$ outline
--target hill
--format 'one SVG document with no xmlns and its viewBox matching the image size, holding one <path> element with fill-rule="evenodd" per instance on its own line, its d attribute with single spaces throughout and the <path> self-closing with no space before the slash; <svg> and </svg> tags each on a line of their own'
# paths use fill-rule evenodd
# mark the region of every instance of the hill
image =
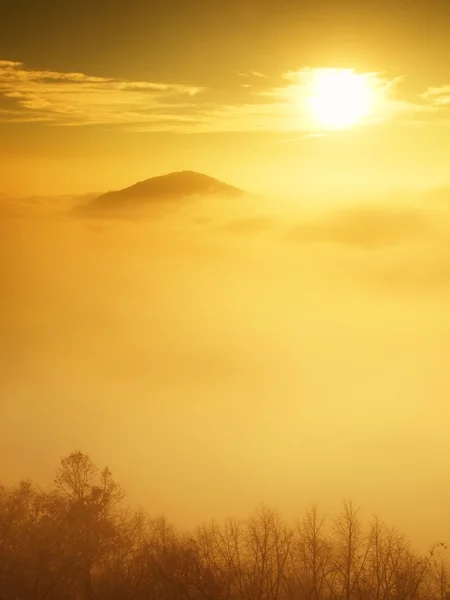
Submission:
<svg viewBox="0 0 450 600">
<path fill-rule="evenodd" d="M 219 180 L 200 173 L 189 171 L 180 171 L 144 180 L 121 190 L 108 192 L 97 197 L 85 205 L 84 209 L 89 211 L 120 210 L 135 206 L 145 206 L 151 203 L 172 202 L 177 202 L 196 198 L 217 197 L 237 197 L 246 194 L 243 190 L 227 184 Z"/>
</svg>

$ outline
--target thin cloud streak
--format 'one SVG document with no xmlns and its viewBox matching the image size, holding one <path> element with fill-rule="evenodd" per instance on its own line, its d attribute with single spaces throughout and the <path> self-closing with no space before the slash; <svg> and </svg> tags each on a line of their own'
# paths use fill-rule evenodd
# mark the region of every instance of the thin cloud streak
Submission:
<svg viewBox="0 0 450 600">
<path fill-rule="evenodd" d="M 119 80 L 110 78 L 96 77 L 81 73 L 66 73 L 53 71 L 27 70 L 22 63 L 8 61 L 0 61 L 0 92 L 5 98 L 15 101 L 17 108 L 2 113 L 1 119 L 8 122 L 17 121 L 41 120 L 61 125 L 148 123 L 170 119 L 176 122 L 179 117 L 173 113 L 175 109 L 185 108 L 186 97 L 193 97 L 205 91 L 202 87 L 177 83 L 169 83 Z"/>
<path fill-rule="evenodd" d="M 254 77 L 268 79 L 268 75 L 265 74 L 259 71 L 257 71 L 251 70 L 253 71 L 243 72 L 237 72 L 237 75 L 241 77 L 248 77 L 252 76 Z"/>
<path fill-rule="evenodd" d="M 450 84 L 449 84 L 438 87 L 430 87 L 422 96 L 425 101 L 436 107 L 445 107 L 450 105 Z"/>
</svg>

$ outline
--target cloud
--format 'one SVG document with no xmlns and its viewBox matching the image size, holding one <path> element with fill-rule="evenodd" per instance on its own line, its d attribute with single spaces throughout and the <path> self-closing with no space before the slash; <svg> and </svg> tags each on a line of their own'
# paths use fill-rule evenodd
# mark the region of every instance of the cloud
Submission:
<svg viewBox="0 0 450 600">
<path fill-rule="evenodd" d="M 248 132 L 320 133 L 320 128 L 312 122 L 307 102 L 315 77 L 328 70 L 307 68 L 285 73 L 275 87 L 264 73 L 253 71 L 237 74 L 251 82 L 240 84 L 234 103 L 222 104 L 208 95 L 209 90 L 201 86 L 183 83 L 134 81 L 98 76 L 84 73 L 29 69 L 22 62 L 0 61 L 0 94 L 8 103 L 0 110 L 0 122 L 39 122 L 59 126 L 116 125 L 135 131 L 173 131 L 181 133 Z M 435 110 L 429 101 L 421 104 L 404 101 L 396 97 L 396 88 L 400 78 L 389 80 L 376 73 L 363 74 L 376 95 L 376 109 L 369 121 L 382 120 L 406 114 Z"/>
<path fill-rule="evenodd" d="M 296 225 L 292 230 L 292 235 L 299 241 L 306 243 L 327 243 L 373 249 L 400 244 L 405 241 L 428 238 L 435 233 L 435 226 L 428 216 L 417 210 L 404 208 L 400 209 L 383 208 L 370 206 L 362 206 L 343 209 L 314 221 Z"/>
<path fill-rule="evenodd" d="M 250 77 L 250 76 L 259 78 L 268 79 L 268 75 L 265 74 L 259 71 L 257 71 L 251 70 L 253 71 L 243 72 L 237 72 L 237 75 L 241 77 Z"/>
<path fill-rule="evenodd" d="M 298 500 L 292 481 L 302 472 L 300 491 L 325 502 L 333 485 L 338 494 L 360 474 L 381 474 L 376 484 L 383 490 L 401 476 L 417 484 L 417 463 L 435 465 L 438 451 L 447 456 L 448 402 L 449 296 L 439 287 L 450 281 L 450 270 L 444 254 L 424 257 L 406 252 L 397 260 L 390 245 L 382 262 L 379 252 L 361 252 L 358 247 L 327 246 L 323 248 L 291 244 L 283 237 L 222 235 L 216 230 L 186 232 L 153 224 L 120 223 L 92 225 L 68 218 L 51 226 L 41 221 L 14 228 L 9 222 L 0 236 L 0 269 L 3 286 L 0 296 L 1 362 L 0 395 L 3 400 L 0 434 L 11 463 L 7 476 L 14 480 L 25 470 L 23 457 L 35 456 L 37 466 L 48 453 L 59 456 L 81 445 L 94 455 L 112 454 L 112 469 L 123 472 L 132 497 L 145 504 L 148 496 L 138 470 L 152 467 L 151 506 L 163 506 L 168 497 L 178 498 L 188 489 L 183 473 L 194 479 L 198 495 L 206 499 L 207 514 L 213 513 L 227 488 L 235 490 L 250 478 L 255 495 L 244 487 L 239 502 L 258 503 L 259 495 L 278 499 L 288 511 Z M 387 439 L 402 445 L 401 463 L 386 472 Z M 355 494 L 374 494 L 363 477 Z M 44 483 L 51 475 L 36 467 L 37 476 Z M 352 443 L 354 462 L 344 464 Z M 432 298 L 415 291 L 436 289 Z M 417 438 L 429 442 L 417 451 Z M 419 483 L 426 488 L 430 481 L 424 476 Z M 174 516 L 184 525 L 182 510 Z M 332 446 L 332 454 L 316 450 Z M 336 269 L 336 254 L 342 258 Z M 329 481 L 323 490 L 319 481 Z"/>
<path fill-rule="evenodd" d="M 135 123 L 146 124 L 151 127 L 162 123 L 166 127 L 172 124 L 189 122 L 189 109 L 196 106 L 192 102 L 192 98 L 205 91 L 202 87 L 178 83 L 168 83 L 141 81 L 131 81 L 87 75 L 83 73 L 71 73 L 52 71 L 27 69 L 22 63 L 9 61 L 0 61 L 0 93 L 6 98 L 15 102 L 15 108 L 0 112 L 0 119 L 7 122 L 30 121 L 44 121 L 58 125 L 119 124 Z"/>
<path fill-rule="evenodd" d="M 426 110 L 432 115 L 433 119 L 427 118 L 423 121 L 415 121 L 415 124 L 422 125 L 433 125 L 439 127 L 444 126 L 448 126 L 450 122 L 449 110 L 450 106 L 450 84 L 445 84 L 440 86 L 429 87 L 425 92 L 420 95 L 420 98 Z"/>
<path fill-rule="evenodd" d="M 341 280 L 345 279 L 359 287 L 367 285 L 388 294 L 420 293 L 431 294 L 450 290 L 450 187 L 416 193 L 391 194 L 379 200 L 379 204 L 365 204 L 349 206 L 319 214 L 314 218 L 304 219 L 288 229 L 287 237 L 300 246 L 310 246 L 320 271 L 331 265 Z"/>
<path fill-rule="evenodd" d="M 421 96 L 430 104 L 438 108 L 443 107 L 450 105 L 450 84 L 439 87 L 429 87 L 428 90 Z"/>
<path fill-rule="evenodd" d="M 88 232 L 96 239 L 124 230 L 132 239 L 147 230 L 152 232 L 148 239 L 178 239 L 189 246 L 198 244 L 196 260 L 209 260 L 211 252 L 218 252 L 221 257 L 235 257 L 236 261 L 246 260 L 269 261 L 276 264 L 292 278 L 299 277 L 308 285 L 312 281 L 319 286 L 370 292 L 407 297 L 412 293 L 436 298 L 450 289 L 450 187 L 411 193 L 403 192 L 380 197 L 376 203 L 362 200 L 360 204 L 341 204 L 339 208 L 329 209 L 281 208 L 277 198 L 257 199 L 253 202 L 232 201 L 225 203 L 208 198 L 174 210 L 165 210 L 157 214 L 143 211 L 135 215 L 99 221 L 95 219 L 77 219 L 70 209 L 87 201 L 90 197 L 16 198 L 0 195 L 0 226 L 3 232 L 1 247 L 13 249 L 16 243 L 11 237 L 28 227 L 30 232 L 61 227 Z M 168 257 L 175 251 L 167 240 Z"/>
<path fill-rule="evenodd" d="M 50 197 L 33 196 L 29 197 L 17 196 L 6 194 L 0 194 L 0 224 L 10 223 L 12 220 L 19 221 L 23 220 L 42 221 L 53 221 L 62 219 L 66 220 L 66 215 L 76 206 L 82 205 L 96 197 L 99 194 L 93 193 L 76 195 L 62 195 Z"/>
</svg>

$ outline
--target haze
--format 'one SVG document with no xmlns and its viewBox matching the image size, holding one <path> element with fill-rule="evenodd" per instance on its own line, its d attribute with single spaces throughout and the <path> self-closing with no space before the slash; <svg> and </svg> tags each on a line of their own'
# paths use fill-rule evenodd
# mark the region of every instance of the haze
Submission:
<svg viewBox="0 0 450 600">
<path fill-rule="evenodd" d="M 241 516 L 263 500 L 292 518 L 313 501 L 334 513 L 343 497 L 352 498 L 368 514 L 376 512 L 405 532 L 421 550 L 450 534 L 449 436 L 450 276 L 450 143 L 449 6 L 444 2 L 287 2 L 246 1 L 143 4 L 110 2 L 107 12 L 82 0 L 75 6 L 16 2 L 2 18 L 0 41 L 0 120 L 1 380 L 0 461 L 3 483 L 15 483 L 23 476 L 49 486 L 57 461 L 77 447 L 111 468 L 132 502 L 156 514 L 164 513 L 185 529 L 214 517 Z M 78 209 L 100 194 L 182 169 L 202 173 L 250 193 L 227 199 L 205 194 L 178 203 L 130 210 L 126 200 L 117 214 L 79 214 Z M 338 131 L 318 124 L 302 106 L 309 75 L 331 67 L 375 78 L 380 100 L 374 113 Z"/>
</svg>

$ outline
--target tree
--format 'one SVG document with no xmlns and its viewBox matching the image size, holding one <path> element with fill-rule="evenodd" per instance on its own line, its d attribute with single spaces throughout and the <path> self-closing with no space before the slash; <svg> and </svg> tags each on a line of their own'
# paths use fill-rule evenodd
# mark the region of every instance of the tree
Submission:
<svg viewBox="0 0 450 600">
<path fill-rule="evenodd" d="M 102 570 L 101 563 L 107 554 L 114 551 L 114 547 L 118 540 L 120 512 L 116 510 L 124 495 L 120 487 L 114 480 L 108 468 L 100 472 L 88 456 L 78 450 L 61 460 L 61 464 L 55 478 L 56 488 L 54 500 L 54 512 L 64 535 L 62 554 L 67 565 L 66 573 L 67 581 L 77 589 L 80 596 L 85 600 L 93 599 L 93 574 Z"/>
<path fill-rule="evenodd" d="M 450 600 L 448 567 L 444 544 L 435 544 L 425 556 L 416 554 L 402 535 L 374 517 L 367 531 L 363 530 L 358 511 L 350 502 L 345 502 L 329 533 L 325 530 L 324 521 L 314 505 L 292 529 L 274 510 L 264 506 L 252 512 L 246 520 L 226 519 L 224 523 L 203 525 L 190 534 L 177 531 L 165 517 L 150 518 L 142 510 L 134 512 L 122 506 L 123 493 L 107 467 L 100 471 L 86 454 L 76 451 L 63 459 L 56 474 L 54 489 L 46 493 L 27 480 L 10 489 L 0 485 L 0 600 Z"/>
<path fill-rule="evenodd" d="M 351 501 L 344 501 L 342 512 L 334 522 L 334 531 L 335 563 L 336 567 L 338 588 L 336 590 L 339 596 L 346 600 L 351 600 L 360 586 L 366 564 L 368 558 L 370 545 L 368 537 L 363 534 L 361 522 L 358 516 L 359 509 L 354 507 Z"/>
<path fill-rule="evenodd" d="M 293 542 L 290 554 L 290 568 L 291 576 L 296 588 L 300 589 L 303 599 L 308 600 L 320 600 L 330 594 L 330 589 L 332 589 L 334 572 L 333 567 L 333 549 L 331 541 L 324 533 L 324 520 L 319 516 L 318 507 L 314 505 L 311 509 L 307 510 L 302 521 L 299 521 L 294 532 Z"/>
<path fill-rule="evenodd" d="M 426 581 L 428 596 L 434 600 L 449 600 L 450 594 L 450 586 L 449 567 L 445 551 L 447 550 L 447 546 L 441 543 L 436 549 L 431 561 L 427 581 Z"/>
<path fill-rule="evenodd" d="M 286 524 L 273 509 L 263 506 L 259 511 L 255 511 L 250 517 L 246 525 L 245 548 L 248 567 L 248 584 L 254 600 L 277 600 L 282 597 L 287 583 L 287 564 L 293 533 Z"/>
</svg>

